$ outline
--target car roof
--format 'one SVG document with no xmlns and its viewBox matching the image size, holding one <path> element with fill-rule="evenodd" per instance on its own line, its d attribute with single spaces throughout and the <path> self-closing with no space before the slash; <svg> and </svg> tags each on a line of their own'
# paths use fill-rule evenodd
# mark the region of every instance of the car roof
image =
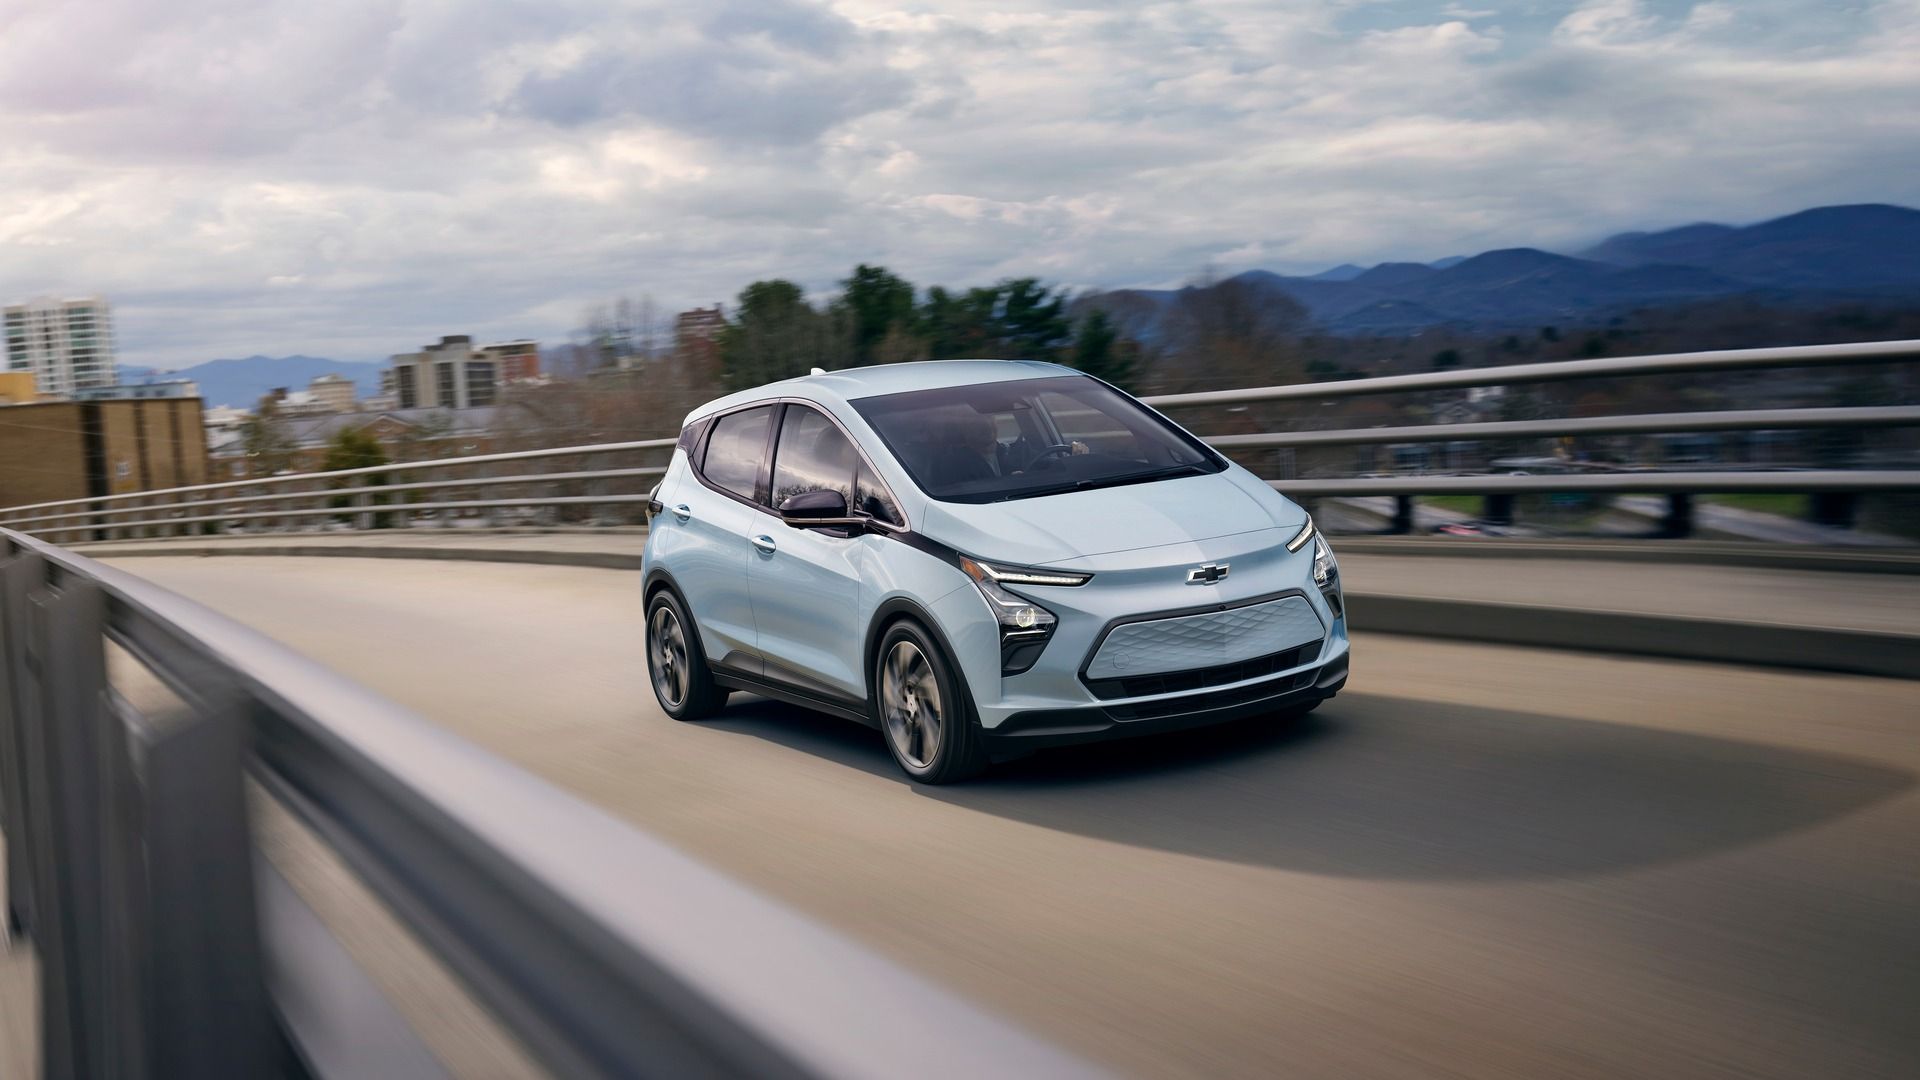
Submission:
<svg viewBox="0 0 1920 1080">
<path fill-rule="evenodd" d="M 960 359 L 913 362 L 856 367 L 798 377 L 751 388 L 711 401 L 690 413 L 689 420 L 741 404 L 786 396 L 847 401 L 909 391 L 1076 374 L 1075 370 L 1058 364 L 1026 360 Z"/>
</svg>

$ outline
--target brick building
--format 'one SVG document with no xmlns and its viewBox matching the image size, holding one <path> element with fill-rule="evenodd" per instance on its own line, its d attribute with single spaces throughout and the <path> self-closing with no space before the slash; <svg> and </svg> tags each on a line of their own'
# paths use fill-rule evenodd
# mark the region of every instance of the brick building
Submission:
<svg viewBox="0 0 1920 1080">
<path fill-rule="evenodd" d="M 200 399 L 165 399 L 82 401 L 12 405 L 0 410 L 0 507 L 128 493 L 207 482 L 207 464 Z"/>
</svg>

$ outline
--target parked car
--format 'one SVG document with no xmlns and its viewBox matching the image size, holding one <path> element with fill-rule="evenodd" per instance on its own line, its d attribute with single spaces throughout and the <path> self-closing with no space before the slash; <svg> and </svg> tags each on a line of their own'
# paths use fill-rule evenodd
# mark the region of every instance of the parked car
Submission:
<svg viewBox="0 0 1920 1080">
<path fill-rule="evenodd" d="M 1341 690 L 1348 675 L 1348 642 L 1336 558 L 1303 509 L 1136 399 L 1101 381 L 1053 364 L 984 360 L 889 365 L 821 373 L 734 394 L 693 410 L 649 508 L 651 524 L 644 560 L 647 661 L 654 693 L 668 715 L 688 721 L 713 714 L 734 690 L 760 693 L 877 726 L 901 769 L 918 782 L 950 782 L 1033 748 L 1272 714 L 1300 715 Z"/>
</svg>

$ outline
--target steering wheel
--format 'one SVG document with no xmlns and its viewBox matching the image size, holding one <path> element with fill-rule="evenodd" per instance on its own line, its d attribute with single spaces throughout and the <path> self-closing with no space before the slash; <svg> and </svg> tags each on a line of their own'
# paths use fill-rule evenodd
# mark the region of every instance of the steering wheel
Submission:
<svg viewBox="0 0 1920 1080">
<path fill-rule="evenodd" d="M 1034 468 L 1054 457 L 1064 457 L 1073 455 L 1073 447 L 1069 444 L 1053 444 L 1039 451 L 1027 464 L 1027 468 Z"/>
</svg>

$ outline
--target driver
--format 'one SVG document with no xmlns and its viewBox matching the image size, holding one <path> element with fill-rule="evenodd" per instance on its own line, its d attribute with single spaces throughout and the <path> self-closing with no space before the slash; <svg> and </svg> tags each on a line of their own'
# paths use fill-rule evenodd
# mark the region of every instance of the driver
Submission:
<svg viewBox="0 0 1920 1080">
<path fill-rule="evenodd" d="M 994 422 L 990 417 L 971 411 L 953 416 L 946 425 L 938 449 L 937 466 L 946 483 L 962 483 L 1006 475 L 1009 471 L 1003 458 L 1003 448 L 995 437 Z"/>
</svg>

